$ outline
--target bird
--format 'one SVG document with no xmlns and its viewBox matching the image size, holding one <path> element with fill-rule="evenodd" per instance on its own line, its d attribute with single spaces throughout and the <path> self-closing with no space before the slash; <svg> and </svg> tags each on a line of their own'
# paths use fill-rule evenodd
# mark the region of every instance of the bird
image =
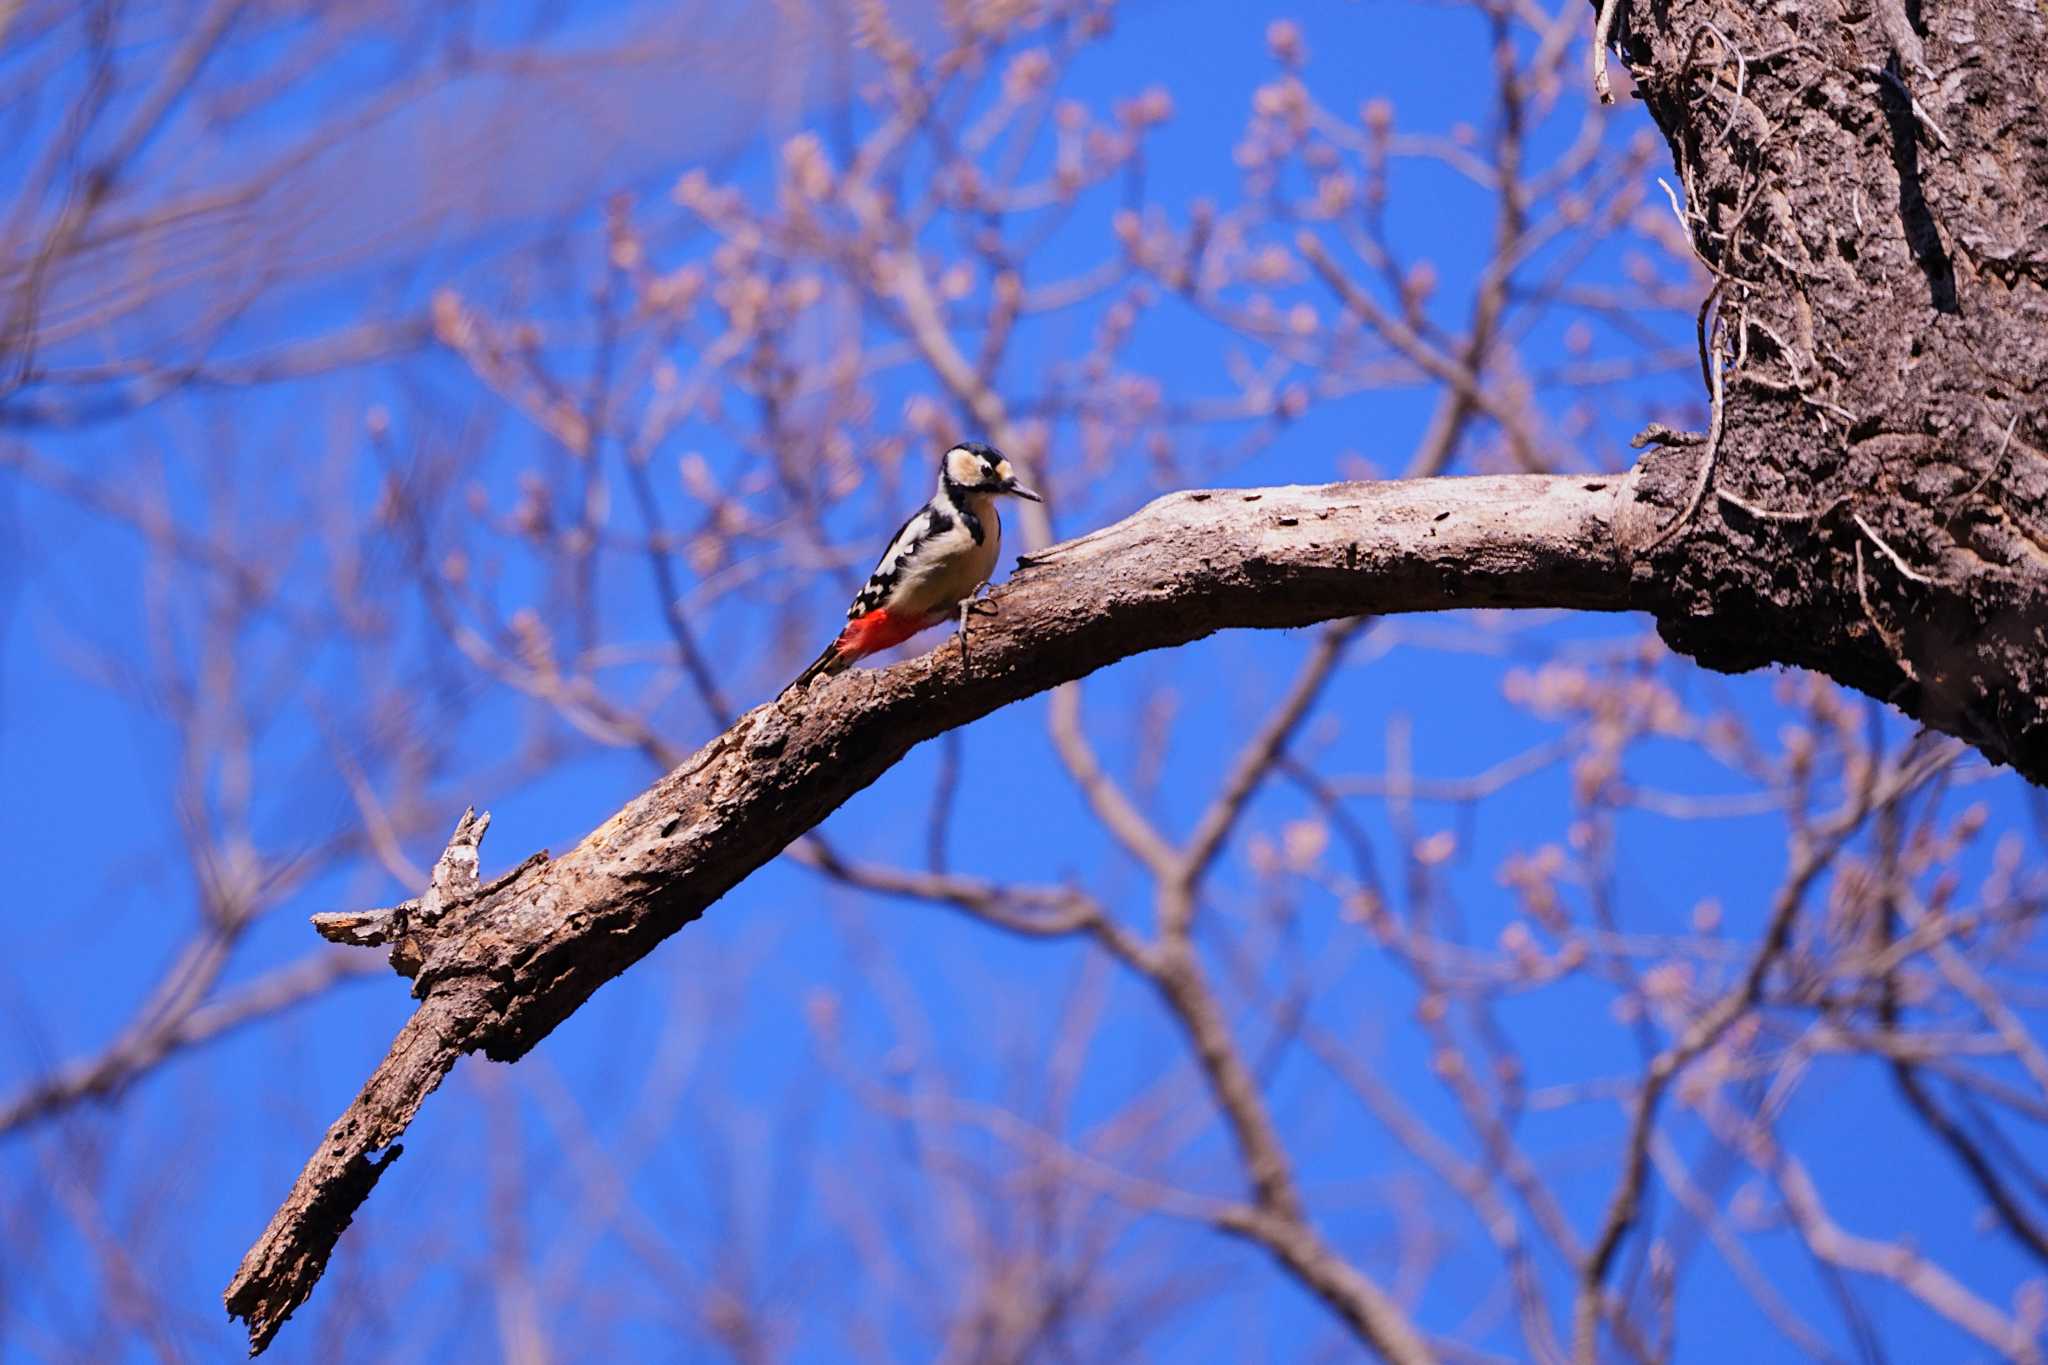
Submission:
<svg viewBox="0 0 2048 1365">
<path fill-rule="evenodd" d="M 970 441 L 950 446 L 940 461 L 937 489 L 931 499 L 902 523 L 847 611 L 847 624 L 811 665 L 784 689 L 784 695 L 801 690 L 817 677 L 839 673 L 863 657 L 888 648 L 958 615 L 964 632 L 966 611 L 993 574 L 1000 552 L 1001 524 L 995 503 L 1004 495 L 1042 502 L 1038 493 L 1020 484 L 1009 461 L 991 445 Z"/>
</svg>

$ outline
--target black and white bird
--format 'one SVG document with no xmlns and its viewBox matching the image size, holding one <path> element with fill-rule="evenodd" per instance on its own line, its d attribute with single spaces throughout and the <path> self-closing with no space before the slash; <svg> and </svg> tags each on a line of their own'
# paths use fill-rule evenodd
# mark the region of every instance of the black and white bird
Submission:
<svg viewBox="0 0 2048 1365">
<path fill-rule="evenodd" d="M 995 501 L 1006 494 L 1039 502 L 1039 495 L 1019 484 L 1008 460 L 988 444 L 964 442 L 951 447 L 940 462 L 938 488 L 931 500 L 902 524 L 847 612 L 848 622 L 838 636 L 784 692 L 801 689 L 818 676 L 839 673 L 859 659 L 899 643 L 917 633 L 955 617 L 990 580 L 998 561 L 1002 528 Z"/>
</svg>

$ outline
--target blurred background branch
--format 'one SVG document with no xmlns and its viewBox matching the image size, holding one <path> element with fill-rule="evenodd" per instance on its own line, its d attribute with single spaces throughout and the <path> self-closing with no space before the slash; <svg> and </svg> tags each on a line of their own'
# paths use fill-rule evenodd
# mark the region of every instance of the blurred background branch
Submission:
<svg viewBox="0 0 2048 1365">
<path fill-rule="evenodd" d="M 0 9 L 0 819 L 11 833 L 0 1114 L 0 1334 L 28 1359 L 215 1359 L 238 1350 L 216 1283 L 412 1006 L 372 955 L 314 943 L 305 916 L 415 896 L 464 805 L 488 798 L 500 850 L 568 846 L 814 654 L 947 441 L 995 439 L 1049 497 L 1012 549 L 1078 536 L 1174 489 L 1450 473 L 1615 474 L 1644 422 L 1707 426 L 1695 321 L 1709 281 L 1655 177 L 1672 169 L 1647 121 L 1590 90 L 1585 4 L 1381 7 L 791 0 L 771 5 L 22 3 Z M 2046 1325 L 2041 804 L 2023 783 L 1819 678 L 1704 675 L 1624 618 L 1472 612 L 1218 638 L 1109 669 L 919 750 L 511 1067 L 459 1068 L 274 1353 L 285 1358 L 1340 1359 L 1359 1350 L 1345 1294 L 1371 1283 L 1444 1360 L 2027 1357 Z M 1740 108 L 1737 62 L 1695 74 Z"/>
</svg>

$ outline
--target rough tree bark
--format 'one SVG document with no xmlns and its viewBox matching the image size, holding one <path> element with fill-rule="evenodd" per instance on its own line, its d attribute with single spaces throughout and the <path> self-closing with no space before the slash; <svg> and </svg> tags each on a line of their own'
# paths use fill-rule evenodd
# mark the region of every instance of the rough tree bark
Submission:
<svg viewBox="0 0 2048 1365">
<path fill-rule="evenodd" d="M 1702 313 L 1702 364 L 1724 395 L 1707 442 L 1668 446 L 1643 460 L 1641 492 L 1684 524 L 1635 568 L 1668 603 L 1658 616 L 1666 641 L 1711 668 L 1736 671 L 1775 661 L 1811 666 L 1970 742 L 2040 783 L 2048 773 L 2048 134 L 2048 15 L 2034 3 L 1930 4 L 1891 0 L 1736 6 L 1722 0 L 1603 0 L 1601 14 L 1674 155 L 1686 228 L 1716 282 Z"/>
<path fill-rule="evenodd" d="M 1000 615 L 978 624 L 970 658 L 950 644 L 912 662 L 830 681 L 792 707 L 760 706 L 558 859 L 535 858 L 485 886 L 474 877 L 481 822 L 464 820 L 425 897 L 393 911 L 329 918 L 323 931 L 346 942 L 387 943 L 422 1003 L 360 1095 L 330 1131 L 226 1293 L 259 1351 L 307 1295 L 418 1106 L 463 1052 L 517 1059 L 596 991 L 926 738 L 1118 659 L 1234 627 L 1288 627 L 1341 616 L 1475 606 L 1648 610 L 1672 645 L 1717 670 L 1800 663 L 1899 707 L 2048 782 L 2048 411 L 2048 119 L 2048 44 L 2039 7 L 2008 4 L 1921 12 L 1884 0 L 1867 13 L 1825 3 L 1738 11 L 1708 0 L 1606 1 L 1600 12 L 1675 154 L 1687 229 L 1717 281 L 1701 313 L 1702 368 L 1714 415 L 1704 435 L 1666 433 L 1629 478 L 1522 477 L 1177 494 L 1110 528 L 1040 555 L 999 595 Z M 1410 1359 L 1394 1321 L 1362 1327 L 1387 1354 Z"/>
</svg>

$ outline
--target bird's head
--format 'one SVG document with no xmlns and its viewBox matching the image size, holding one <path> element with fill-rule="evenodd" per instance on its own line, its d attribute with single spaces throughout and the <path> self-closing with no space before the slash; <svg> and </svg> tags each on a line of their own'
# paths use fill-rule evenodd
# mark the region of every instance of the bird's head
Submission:
<svg viewBox="0 0 2048 1365">
<path fill-rule="evenodd" d="M 1008 494 L 1039 502 L 1040 495 L 1019 483 L 1009 461 L 990 445 L 977 442 L 963 442 L 952 447 L 946 454 L 942 463 L 942 479 L 961 493 L 984 495 Z"/>
</svg>

